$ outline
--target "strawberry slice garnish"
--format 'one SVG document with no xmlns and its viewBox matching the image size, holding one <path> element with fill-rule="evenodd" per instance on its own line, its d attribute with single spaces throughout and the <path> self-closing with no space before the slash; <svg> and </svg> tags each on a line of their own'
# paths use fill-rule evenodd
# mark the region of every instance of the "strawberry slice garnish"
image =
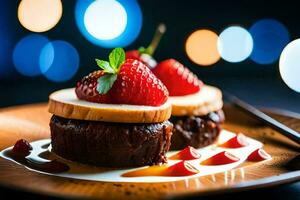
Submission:
<svg viewBox="0 0 300 200">
<path fill-rule="evenodd" d="M 170 166 L 165 165 L 157 166 L 152 166 L 145 168 L 139 169 L 122 174 L 123 177 L 136 177 L 155 176 L 167 176 L 171 177 L 178 176 L 190 176 L 199 173 L 199 170 L 193 166 L 193 165 L 188 162 L 185 161 L 181 161 L 177 163 Z"/>
<path fill-rule="evenodd" d="M 164 173 L 165 176 L 187 176 L 194 175 L 200 172 L 199 171 L 199 170 L 194 167 L 193 165 L 188 162 L 184 161 L 181 161 L 173 165 L 168 167 Z"/>
<path fill-rule="evenodd" d="M 190 160 L 199 159 L 201 156 L 197 151 L 196 149 L 190 146 L 187 146 L 187 147 L 170 157 L 168 158 L 171 160 Z"/>
<path fill-rule="evenodd" d="M 271 157 L 266 151 L 261 148 L 259 148 L 255 150 L 248 156 L 247 160 L 250 161 L 261 161 L 266 160 L 271 158 Z"/>
<path fill-rule="evenodd" d="M 116 48 L 109 54 L 109 62 L 97 59 L 96 60 L 97 64 L 101 69 L 90 74 L 77 83 L 75 91 L 78 98 L 83 100 L 100 103 L 123 104 L 159 106 L 163 104 L 167 101 L 168 95 L 167 89 L 164 85 L 151 71 L 147 66 L 138 60 L 130 59 L 125 59 L 125 51 L 121 48 Z"/>
<path fill-rule="evenodd" d="M 238 133 L 238 134 L 222 144 L 218 145 L 219 147 L 230 148 L 239 148 L 244 147 L 249 145 L 248 140 L 247 142 L 247 137 L 243 134 L 242 133 Z"/>
<path fill-rule="evenodd" d="M 200 89 L 203 84 L 197 77 L 197 76 L 193 74 L 190 70 L 174 59 L 169 59 L 159 63 L 153 70 L 153 72 L 166 86 L 169 92 L 170 96 L 180 96 L 192 94 L 196 93 L 201 90 Z"/>
<path fill-rule="evenodd" d="M 201 162 L 200 164 L 205 165 L 221 165 L 233 163 L 239 161 L 240 159 L 234 155 L 226 151 L 225 151 L 218 153 L 211 157 Z"/>
</svg>

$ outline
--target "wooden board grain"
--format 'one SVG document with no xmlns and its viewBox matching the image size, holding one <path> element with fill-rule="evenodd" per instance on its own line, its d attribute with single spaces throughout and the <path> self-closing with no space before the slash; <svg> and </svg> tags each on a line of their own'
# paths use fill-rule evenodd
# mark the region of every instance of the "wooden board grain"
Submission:
<svg viewBox="0 0 300 200">
<path fill-rule="evenodd" d="M 232 170 L 223 173 L 180 181 L 165 183 L 110 183 L 69 179 L 50 176 L 36 173 L 7 160 L 0 158 L 0 185 L 38 193 L 48 194 L 52 196 L 65 196 L 73 198 L 107 198 L 112 199 L 116 198 L 127 199 L 162 199 L 198 195 L 204 195 L 226 192 L 231 192 L 275 185 L 300 180 L 300 146 L 248 116 L 232 107 L 226 106 L 225 111 L 227 119 L 224 128 L 236 132 L 242 132 L 247 135 L 263 142 L 265 150 L 272 155 L 273 159 L 270 161 L 254 164 L 245 163 L 244 165 Z M 32 141 L 49 137 L 49 131 L 48 124 L 51 115 L 47 111 L 47 106 L 44 104 L 31 105 L 8 108 L 0 110 L 0 150 L 13 145 L 16 140 L 22 138 Z M 275 114 L 272 116 L 299 131 L 300 131 L 300 120 L 296 118 Z"/>
</svg>

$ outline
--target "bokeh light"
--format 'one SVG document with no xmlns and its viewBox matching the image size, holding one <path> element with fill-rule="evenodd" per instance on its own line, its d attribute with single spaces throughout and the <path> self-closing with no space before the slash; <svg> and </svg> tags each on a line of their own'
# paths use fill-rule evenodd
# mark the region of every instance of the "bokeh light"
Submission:
<svg viewBox="0 0 300 200">
<path fill-rule="evenodd" d="M 279 63 L 279 68 L 280 74 L 283 80 L 289 87 L 295 91 L 300 92 L 300 81 L 299 77 L 300 73 L 300 45 L 300 39 L 296 39 L 288 44 L 281 53 Z"/>
<path fill-rule="evenodd" d="M 220 59 L 220 56 L 217 47 L 218 35 L 214 32 L 210 30 L 204 29 L 200 30 L 198 30 L 192 33 L 188 38 L 185 46 L 187 55 L 194 63 L 205 66 L 214 64 L 215 63 Z"/>
<path fill-rule="evenodd" d="M 16 45 L 13 52 L 13 60 L 16 70 L 23 75 L 28 76 L 36 76 L 41 74 L 41 71 L 39 65 L 39 59 L 41 51 L 43 48 L 49 41 L 47 38 L 38 34 L 30 34 L 19 41 Z"/>
<path fill-rule="evenodd" d="M 44 32 L 49 30 L 55 26 L 59 21 L 62 15 L 62 4 L 61 0 L 22 0 L 19 5 L 18 10 L 18 18 L 23 27 L 24 27 L 29 30 L 35 32 Z"/>
<path fill-rule="evenodd" d="M 280 54 L 289 41 L 289 34 L 287 28 L 283 24 L 276 20 L 272 19 L 263 19 L 258 21 L 254 24 L 252 26 L 249 30 L 253 38 L 254 46 L 253 50 L 250 57 L 252 60 L 259 64 L 270 64 L 275 62 L 279 58 Z"/>
<path fill-rule="evenodd" d="M 127 21 L 127 14 L 124 8 L 118 1 L 112 0 L 98 0 L 90 4 L 85 13 L 84 18 L 84 22 L 88 32 L 96 38 L 102 40 L 107 40 L 115 38 L 122 34 L 126 27 Z"/>
<path fill-rule="evenodd" d="M 249 57 L 252 51 L 253 47 L 253 40 L 249 32 L 245 29 L 239 26 L 231 26 L 223 30 L 219 36 L 218 43 L 218 49 L 220 54 L 223 59 L 229 62 L 240 62 L 244 60 Z"/>
<path fill-rule="evenodd" d="M 75 13 L 76 22 L 79 29 L 86 39 L 96 45 L 107 48 L 120 47 L 124 47 L 129 45 L 136 39 L 140 32 L 142 25 L 142 13 L 139 5 L 136 0 L 91 0 L 78 0 L 76 4 Z M 126 14 L 123 13 L 124 9 Z"/>
<path fill-rule="evenodd" d="M 61 82 L 66 81 L 72 78 L 76 73 L 79 67 L 79 56 L 77 51 L 72 45 L 65 41 L 60 40 L 56 40 L 48 43 L 45 45 L 40 54 L 39 62 L 41 71 L 46 78 L 52 81 L 57 82 Z"/>
</svg>

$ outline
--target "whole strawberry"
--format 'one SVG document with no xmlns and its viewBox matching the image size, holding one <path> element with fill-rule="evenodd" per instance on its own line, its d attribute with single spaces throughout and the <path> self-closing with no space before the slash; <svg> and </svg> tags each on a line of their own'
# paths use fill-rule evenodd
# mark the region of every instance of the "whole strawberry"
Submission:
<svg viewBox="0 0 300 200">
<path fill-rule="evenodd" d="M 203 85 L 202 81 L 199 80 L 196 75 L 195 75 L 187 68 L 177 61 L 173 59 L 169 59 L 159 63 L 152 71 L 166 86 L 169 92 L 170 96 L 180 96 L 192 94 L 196 93 L 200 90 L 202 85 Z"/>
<path fill-rule="evenodd" d="M 142 47 L 138 50 L 134 50 L 126 51 L 126 58 L 129 59 L 133 59 L 138 60 L 142 62 L 151 69 L 155 68 L 157 64 L 156 60 L 152 57 L 152 53 L 151 55 L 147 50 Z"/>
<path fill-rule="evenodd" d="M 141 54 L 143 54 L 138 50 L 128 50 L 130 51 L 126 51 L 126 59 L 135 59 L 143 62 L 141 58 Z"/>
<path fill-rule="evenodd" d="M 98 79 L 104 75 L 106 73 L 102 70 L 98 70 L 91 73 L 78 82 L 77 83 L 75 91 L 77 95 L 78 98 L 81 99 L 92 102 L 94 102 L 109 103 L 111 98 L 108 92 L 106 95 L 99 95 L 99 93 L 97 90 Z"/>
<path fill-rule="evenodd" d="M 96 60 L 97 64 L 101 69 L 90 74 L 77 83 L 75 91 L 79 99 L 100 103 L 123 104 L 158 106 L 162 105 L 167 101 L 168 95 L 168 90 L 164 85 L 151 71 L 147 66 L 138 60 L 130 59 L 125 59 L 125 51 L 121 48 L 116 48 L 109 54 L 109 62 L 97 59 Z"/>
<path fill-rule="evenodd" d="M 166 30 L 166 26 L 162 23 L 158 25 L 158 26 L 154 36 L 151 42 L 147 48 L 143 47 L 141 47 L 137 50 L 132 50 L 126 51 L 126 58 L 129 59 L 135 59 L 140 61 L 147 65 L 150 69 L 153 69 L 157 64 L 156 60 L 152 57 L 162 37 Z"/>
</svg>

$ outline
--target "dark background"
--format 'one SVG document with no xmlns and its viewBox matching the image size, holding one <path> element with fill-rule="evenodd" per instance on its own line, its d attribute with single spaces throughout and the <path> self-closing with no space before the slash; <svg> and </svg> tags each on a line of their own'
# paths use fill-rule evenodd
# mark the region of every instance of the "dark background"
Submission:
<svg viewBox="0 0 300 200">
<path fill-rule="evenodd" d="M 164 22 L 167 26 L 167 32 L 163 38 L 154 56 L 158 61 L 167 58 L 175 58 L 197 73 L 202 80 L 209 84 L 213 84 L 234 94 L 255 105 L 269 107 L 277 107 L 300 113 L 300 94 L 288 88 L 279 76 L 278 61 L 270 65 L 259 65 L 249 59 L 239 63 L 231 63 L 221 60 L 214 65 L 207 67 L 198 66 L 189 61 L 184 50 L 185 41 L 188 35 L 197 29 L 204 28 L 212 29 L 218 33 L 230 25 L 236 24 L 248 28 L 258 20 L 265 18 L 273 18 L 283 23 L 289 31 L 291 41 L 300 36 L 299 15 L 299 10 L 294 1 L 269 1 L 257 0 L 241 1 L 228 0 L 224 1 L 202 0 L 171 1 L 145 0 L 139 0 L 143 15 L 143 26 L 139 37 L 126 49 L 132 49 L 144 45 L 148 45 L 159 22 Z M 59 39 L 68 41 L 78 50 L 80 57 L 80 67 L 73 79 L 63 83 L 52 83 L 42 76 L 31 78 L 22 76 L 15 71 L 9 75 L 2 75 L 0 81 L 0 107 L 36 102 L 47 101 L 49 93 L 60 88 L 71 87 L 84 75 L 96 69 L 93 58 L 106 58 L 110 50 L 96 46 L 86 40 L 77 28 L 74 17 L 75 0 L 63 0 L 63 15 L 59 23 L 51 30 L 42 34 L 53 40 Z M 11 50 L 19 40 L 32 32 L 23 28 L 18 21 L 16 12 L 19 1 L 1 0 L 0 10 L 1 16 L 0 23 L 2 31 L 9 37 L 8 46 Z M 14 71 L 11 57 L 7 57 L 8 61 L 5 67 Z"/>
</svg>

